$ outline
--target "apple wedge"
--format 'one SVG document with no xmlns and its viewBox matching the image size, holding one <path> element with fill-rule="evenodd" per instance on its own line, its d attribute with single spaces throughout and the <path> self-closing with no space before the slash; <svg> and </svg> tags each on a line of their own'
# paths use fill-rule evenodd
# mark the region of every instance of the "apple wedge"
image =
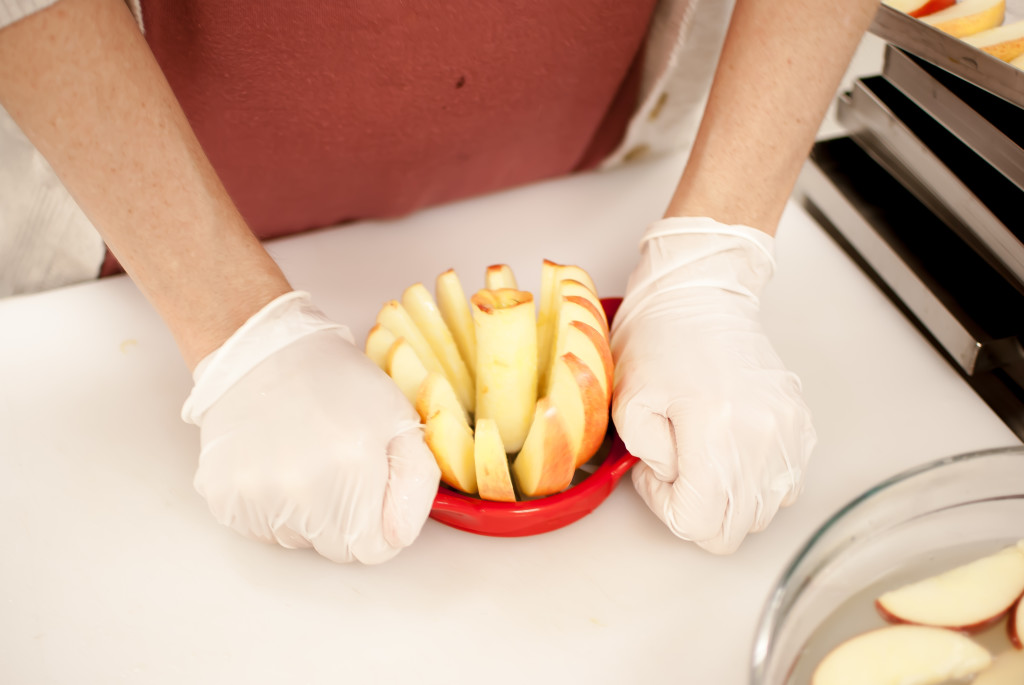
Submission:
<svg viewBox="0 0 1024 685">
<path fill-rule="evenodd" d="M 913 17 L 919 18 L 947 8 L 954 4 L 956 0 L 883 0 L 884 4 L 903 12 Z"/>
<path fill-rule="evenodd" d="M 388 352 L 386 362 L 387 366 L 386 371 L 395 382 L 406 397 L 415 405 L 421 386 L 427 377 L 429 372 L 409 343 L 403 338 L 397 338 Z"/>
<path fill-rule="evenodd" d="M 963 0 L 947 8 L 920 18 L 921 21 L 958 38 L 963 38 L 998 26 L 1003 23 L 1005 15 L 1005 0 Z"/>
<path fill-rule="evenodd" d="M 878 610 L 888 621 L 949 628 L 969 632 L 981 630 L 999 620 L 1024 593 L 1024 553 L 1017 545 L 945 572 L 882 594 L 875 602 Z"/>
<path fill-rule="evenodd" d="M 485 272 L 485 287 L 490 290 L 509 289 L 518 290 L 518 286 L 511 268 L 505 264 L 489 265 Z"/>
<path fill-rule="evenodd" d="M 550 350 L 558 319 L 562 293 L 561 282 L 568 280 L 576 281 L 590 291 L 593 297 L 597 299 L 597 290 L 592 280 L 585 270 L 577 266 L 559 264 L 546 259 L 542 262 L 541 277 L 541 285 L 539 297 L 537 320 L 538 341 L 537 345 L 539 354 L 538 367 L 541 377 L 546 379 L 548 372 L 547 368 L 552 361 Z M 598 310 L 602 309 L 598 300 Z"/>
<path fill-rule="evenodd" d="M 1005 62 L 1010 62 L 1024 53 L 1024 20 L 1011 23 L 985 30 L 963 38 L 963 41 Z"/>
<path fill-rule="evenodd" d="M 493 419 L 479 419 L 475 425 L 474 448 L 474 457 L 479 497 L 490 501 L 513 502 L 517 500 L 511 478 L 507 455 L 499 434 L 497 425 Z"/>
<path fill-rule="evenodd" d="M 476 419 L 490 418 L 496 421 L 504 448 L 513 454 L 522 448 L 532 421 L 537 395 L 537 336 L 533 295 L 527 292 L 509 289 L 479 291 L 471 297 L 477 350 L 476 387 Z"/>
<path fill-rule="evenodd" d="M 441 480 L 452 487 L 468 494 L 477 493 L 476 470 L 474 459 L 474 441 L 473 430 L 461 415 L 444 408 L 439 408 L 426 419 L 424 426 L 424 441 L 434 455 L 441 472 Z"/>
<path fill-rule="evenodd" d="M 578 466 L 588 460 L 602 444 L 608 426 L 608 402 L 595 373 L 574 354 L 567 353 L 557 359 L 553 367 L 549 390 L 547 396 L 565 422 L 575 460 L 574 465 Z"/>
<path fill-rule="evenodd" d="M 405 290 L 401 302 L 409 316 L 423 335 L 451 383 L 464 407 L 471 413 L 475 410 L 475 396 L 474 379 L 460 353 L 453 336 L 445 322 L 433 297 L 422 283 L 416 283 Z"/>
<path fill-rule="evenodd" d="M 1024 651 L 1012 649 L 996 655 L 989 666 L 981 672 L 971 681 L 971 685 L 1021 685 L 1024 681 Z"/>
<path fill-rule="evenodd" d="M 475 339 L 474 326 L 471 312 L 465 292 L 457 275 L 453 269 L 449 269 L 437 277 L 435 284 L 435 291 L 437 304 L 442 317 L 452 334 L 458 349 L 472 375 L 476 366 Z"/>
<path fill-rule="evenodd" d="M 414 405 L 424 423 L 424 439 L 440 468 L 442 481 L 454 488 L 472 494 L 477 492 L 476 468 L 474 457 L 474 434 L 455 392 L 448 380 L 441 373 L 429 373 L 421 387 Z"/>
<path fill-rule="evenodd" d="M 1011 642 L 1016 649 L 1020 650 L 1024 649 L 1024 598 L 1019 598 L 1010 612 L 1007 627 L 1008 636 Z"/>
<path fill-rule="evenodd" d="M 365 347 L 366 355 L 383 370 L 387 372 L 387 358 L 392 346 L 397 339 L 393 333 L 378 323 L 373 326 L 368 333 Z"/>
<path fill-rule="evenodd" d="M 386 302 L 378 314 L 376 323 L 387 329 L 398 338 L 404 338 L 411 346 L 425 367 L 430 371 L 444 372 L 442 365 L 424 335 L 419 329 L 403 305 L 397 299 Z"/>
<path fill-rule="evenodd" d="M 603 307 L 597 295 L 586 286 L 578 281 L 571 279 L 564 279 L 559 283 L 560 293 L 563 297 L 581 298 L 590 303 L 590 308 L 603 322 L 603 329 L 607 331 L 608 327 L 608 320 Z"/>
<path fill-rule="evenodd" d="M 579 350 L 567 348 L 566 336 L 572 335 L 566 332 L 576 323 L 582 324 L 598 333 L 601 339 L 600 347 L 607 347 L 607 361 L 612 360 L 608 339 L 609 335 L 607 325 L 594 309 L 591 303 L 585 298 L 577 296 L 563 296 L 557 311 L 552 334 L 548 342 L 549 346 L 547 361 L 540 366 L 543 370 L 539 375 L 539 391 L 542 396 L 548 392 L 554 360 L 568 351 L 576 352 L 580 357 Z M 597 376 L 607 375 L 604 368 L 605 359 L 599 363 L 589 364 Z M 604 350 L 596 350 L 597 356 L 604 357 Z M 591 355 L 587 354 L 585 358 L 588 362 L 592 361 Z"/>
<path fill-rule="evenodd" d="M 531 429 L 521 450 L 511 466 L 521 493 L 529 498 L 557 493 L 568 487 L 572 479 L 575 468 L 576 451 L 572 443 L 566 421 L 549 398 L 543 398 L 537 402 Z"/>
<path fill-rule="evenodd" d="M 427 374 L 420 386 L 414 403 L 414 407 L 424 423 L 430 415 L 439 408 L 443 408 L 455 414 L 461 414 L 468 424 L 470 422 L 470 418 L 451 384 L 443 374 L 434 372 Z"/>
<path fill-rule="evenodd" d="M 842 643 L 830 652 L 818 665 L 812 677 L 812 685 L 902 685 L 910 683 L 917 685 L 930 685 L 968 677 L 988 667 L 992 660 L 989 652 L 969 638 L 957 632 L 925 626 L 898 625 L 885 627 L 861 634 Z"/>
</svg>

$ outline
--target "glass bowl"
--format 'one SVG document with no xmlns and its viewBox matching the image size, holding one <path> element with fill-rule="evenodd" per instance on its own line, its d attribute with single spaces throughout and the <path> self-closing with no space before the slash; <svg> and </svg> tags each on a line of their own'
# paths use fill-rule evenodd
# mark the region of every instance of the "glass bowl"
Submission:
<svg viewBox="0 0 1024 685">
<path fill-rule="evenodd" d="M 464 531 L 498 537 L 513 537 L 534 535 L 564 527 L 589 514 L 608 497 L 618 482 L 638 460 L 628 452 L 610 422 L 604 444 L 595 456 L 577 470 L 570 487 L 561 493 L 531 500 L 512 502 L 492 502 L 459 492 L 442 484 L 435 498 L 430 516 L 439 522 Z M 601 300 L 610 323 L 613 319 L 622 298 L 606 298 Z"/>
<path fill-rule="evenodd" d="M 754 639 L 750 681 L 752 685 L 805 685 L 818 662 L 829 650 L 851 636 L 885 624 L 873 607 L 876 593 L 983 556 L 1024 538 L 1024 448 L 1015 447 L 971 453 L 947 458 L 906 471 L 875 486 L 842 508 L 817 530 L 784 571 L 764 609 Z"/>
</svg>

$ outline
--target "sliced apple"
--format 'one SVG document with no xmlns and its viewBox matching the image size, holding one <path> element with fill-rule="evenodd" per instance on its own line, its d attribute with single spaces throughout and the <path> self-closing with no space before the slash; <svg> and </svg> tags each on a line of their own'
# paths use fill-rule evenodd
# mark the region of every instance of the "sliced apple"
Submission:
<svg viewBox="0 0 1024 685">
<path fill-rule="evenodd" d="M 884 4 L 917 18 L 928 15 L 947 8 L 954 4 L 956 0 L 883 0 Z"/>
<path fill-rule="evenodd" d="M 582 298 L 588 301 L 593 309 L 604 323 L 604 329 L 608 330 L 608 320 L 601 302 L 597 295 L 588 287 L 578 281 L 571 279 L 566 279 L 561 281 L 559 285 L 560 293 L 563 297 L 577 297 Z"/>
<path fill-rule="evenodd" d="M 518 452 L 522 447 L 532 421 L 537 394 L 537 339 L 533 297 L 531 293 L 510 289 L 481 290 L 471 297 L 477 349 L 476 390 L 476 418 L 494 418 L 506 450 L 512 453 Z"/>
<path fill-rule="evenodd" d="M 1024 592 L 1024 551 L 1015 546 L 942 573 L 882 594 L 876 601 L 876 608 L 889 621 L 950 628 L 970 632 L 980 630 L 999 620 Z"/>
<path fill-rule="evenodd" d="M 595 299 L 597 295 L 597 291 L 592 279 L 582 268 L 574 265 L 564 265 L 545 259 L 542 264 L 537 326 L 538 334 L 539 372 L 542 378 L 547 378 L 548 367 L 552 361 L 551 350 L 552 342 L 557 324 L 562 293 L 561 281 L 574 280 L 589 290 Z M 598 301 L 598 311 L 602 310 Z"/>
<path fill-rule="evenodd" d="M 452 487 L 468 494 L 477 494 L 476 468 L 474 461 L 474 442 L 473 431 L 462 415 L 441 406 L 427 417 L 424 427 L 424 441 L 433 454 L 441 472 L 441 480 Z"/>
<path fill-rule="evenodd" d="M 420 387 L 428 375 L 428 370 L 422 362 L 410 344 L 403 338 L 397 338 L 388 353 L 386 361 L 386 371 L 413 405 L 417 402 Z"/>
<path fill-rule="evenodd" d="M 609 343 L 608 321 L 589 275 L 579 267 L 544 261 L 542 275 L 547 333 L 540 334 L 535 300 L 530 293 L 517 290 L 514 275 L 507 265 L 490 265 L 485 274 L 486 287 L 467 301 L 460 281 L 451 268 L 437 278 L 434 298 L 421 283 L 408 287 L 400 300 L 386 302 L 367 338 L 366 353 L 388 372 L 414 405 L 425 426 L 426 440 L 441 468 L 444 482 L 456 489 L 491 500 L 513 501 L 520 492 L 532 498 L 558 492 L 569 486 L 576 468 L 599 450 L 607 432 L 614 371 Z M 538 365 L 544 360 L 551 376 L 541 392 Z M 547 338 L 545 354 L 539 352 L 539 340 Z M 512 486 L 521 481 L 521 492 Z"/>
<path fill-rule="evenodd" d="M 370 330 L 367 337 L 365 348 L 367 356 L 383 370 L 387 372 L 387 358 L 392 346 L 397 338 L 391 331 L 383 327 L 381 324 L 377 323 Z"/>
<path fill-rule="evenodd" d="M 543 398 L 537 402 L 530 430 L 522 449 L 511 466 L 521 493 L 529 498 L 557 493 L 568 487 L 571 482 L 575 468 L 576 449 L 570 436 L 567 423 L 558 409 L 549 398 Z"/>
<path fill-rule="evenodd" d="M 1019 650 L 1024 649 L 1024 598 L 1019 598 L 1010 613 L 1007 628 L 1009 638 L 1014 647 Z M 1024 683 L 1024 679 L 1020 682 Z"/>
<path fill-rule="evenodd" d="M 379 311 L 376 322 L 393 333 L 396 337 L 405 339 L 412 347 L 416 354 L 428 370 L 444 373 L 444 369 L 429 343 L 417 326 L 403 305 L 398 300 L 390 300 Z"/>
<path fill-rule="evenodd" d="M 921 17 L 920 21 L 933 26 L 957 38 L 962 38 L 1002 25 L 1005 15 L 1005 0 L 963 0 L 947 8 Z"/>
<path fill-rule="evenodd" d="M 925 626 L 898 625 L 885 627 L 861 634 L 842 643 L 828 654 L 818 665 L 812 677 L 812 685 L 853 685 L 857 684 L 886 685 L 930 685 L 970 676 L 986 668 L 992 660 L 989 652 L 969 638 L 957 632 Z"/>
<path fill-rule="evenodd" d="M 604 342 L 608 341 L 608 331 L 607 326 L 589 301 L 585 298 L 577 296 L 566 296 L 561 298 L 549 343 L 548 361 L 542 365 L 543 370 L 540 374 L 539 383 L 539 391 L 541 395 L 546 394 L 550 383 L 550 376 L 554 360 L 566 352 L 565 341 L 559 339 L 573 322 L 579 322 L 601 332 Z M 603 374 L 603 366 L 591 367 L 598 374 Z"/>
<path fill-rule="evenodd" d="M 518 290 L 517 282 L 511 269 L 508 265 L 504 264 L 493 265 L 488 266 L 485 273 L 485 288 L 492 290 L 507 289 Z"/>
<path fill-rule="evenodd" d="M 451 384 L 443 374 L 433 372 L 426 375 L 419 388 L 414 405 L 421 418 L 425 422 L 431 413 L 440 408 L 444 408 L 455 414 L 461 414 L 468 424 L 470 418 Z"/>
<path fill-rule="evenodd" d="M 483 499 L 491 501 L 514 502 L 516 498 L 510 474 L 507 454 L 501 440 L 497 425 L 493 419 L 479 419 L 475 426 L 474 451 L 475 470 L 479 496 Z"/>
<path fill-rule="evenodd" d="M 474 380 L 460 353 L 453 336 L 445 322 L 433 297 L 422 283 L 417 283 L 404 290 L 402 304 L 436 356 L 466 410 L 470 413 L 474 412 L 475 396 Z"/>
<path fill-rule="evenodd" d="M 435 284 L 436 300 L 442 317 L 451 332 L 461 355 L 472 375 L 476 366 L 475 339 L 473 320 L 469 304 L 460 280 L 453 269 L 449 269 L 438 276 Z"/>
<path fill-rule="evenodd" d="M 1024 20 L 1011 23 L 985 30 L 963 38 L 963 41 L 1005 62 L 1010 62 L 1024 53 Z"/>
<path fill-rule="evenodd" d="M 971 681 L 971 685 L 1021 685 L 1024 681 L 1024 652 L 1011 649 L 996 655 L 989 666 L 981 672 Z"/>
<path fill-rule="evenodd" d="M 595 373 L 574 354 L 567 353 L 557 359 L 553 367 L 550 385 L 547 396 L 564 419 L 577 466 L 588 460 L 602 444 L 607 429 L 608 417 L 608 403 Z"/>
</svg>

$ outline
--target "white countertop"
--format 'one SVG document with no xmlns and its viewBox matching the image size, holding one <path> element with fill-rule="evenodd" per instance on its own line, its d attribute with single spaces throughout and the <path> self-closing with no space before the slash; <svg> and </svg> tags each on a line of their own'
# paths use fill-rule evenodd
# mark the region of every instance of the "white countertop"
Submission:
<svg viewBox="0 0 1024 685">
<path fill-rule="evenodd" d="M 905 468 L 956 453 L 1020 442 L 831 240 L 800 209 L 791 205 L 779 234 L 777 274 L 763 301 L 764 322 L 782 357 L 801 376 L 820 440 L 801 500 L 730 557 L 715 557 L 672 537 L 636 496 L 627 478 L 599 510 L 568 528 L 532 538 L 498 539 L 475 536 L 429 521 L 416 544 L 380 567 L 334 565 L 310 552 L 294 552 L 249 541 L 216 524 L 191 486 L 198 432 L 177 417 L 191 381 L 167 331 L 130 282 L 122 277 L 32 296 L 0 300 L 0 670 L 2 683 L 511 683 L 534 682 L 745 684 L 751 638 L 765 598 L 784 565 L 825 517 L 870 485 Z M 536 290 L 541 258 L 580 263 L 591 272 L 604 295 L 621 294 L 641 229 L 660 213 L 676 179 L 678 158 L 549 182 L 423 212 L 405 219 L 316 232 L 270 244 L 296 288 L 311 290 L 320 306 L 364 337 L 380 304 L 412 283 L 454 266 L 470 288 L 480 284 L 487 263 L 509 262 L 526 288 Z"/>
</svg>

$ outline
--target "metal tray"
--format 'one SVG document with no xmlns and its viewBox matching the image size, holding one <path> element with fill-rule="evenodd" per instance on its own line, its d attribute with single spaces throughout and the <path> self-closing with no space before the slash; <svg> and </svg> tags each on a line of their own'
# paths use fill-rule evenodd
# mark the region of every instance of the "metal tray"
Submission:
<svg viewBox="0 0 1024 685">
<path fill-rule="evenodd" d="M 850 132 L 850 136 L 940 219 L 981 255 L 1019 291 L 1024 292 L 1024 242 L 999 216 L 1013 218 L 1024 198 L 1021 190 L 990 170 L 976 154 L 947 133 L 949 140 L 936 140 L 944 132 L 932 120 L 930 130 L 927 124 L 928 115 L 918 112 L 911 126 L 907 123 L 917 106 L 880 76 L 857 81 L 851 92 L 840 97 L 837 109 L 838 119 Z M 892 111 L 898 105 L 903 119 Z"/>
<path fill-rule="evenodd" d="M 1024 110 L 1008 103 L 889 44 L 886 49 L 882 75 L 898 89 L 1018 188 L 1024 191 Z"/>
<path fill-rule="evenodd" d="M 1024 323 L 1013 313 L 1024 311 L 1024 295 L 1011 287 L 954 232 L 849 137 L 817 142 L 801 175 L 795 197 L 920 329 L 1017 434 L 1024 439 Z"/>
<path fill-rule="evenodd" d="M 917 19 L 885 5 L 881 5 L 875 16 L 869 31 L 886 41 L 939 67 L 959 76 L 1000 97 L 1024 108 L 1024 71 L 1012 66 Z M 1024 18 L 1024 0 L 1006 0 L 1006 24 Z"/>
</svg>

